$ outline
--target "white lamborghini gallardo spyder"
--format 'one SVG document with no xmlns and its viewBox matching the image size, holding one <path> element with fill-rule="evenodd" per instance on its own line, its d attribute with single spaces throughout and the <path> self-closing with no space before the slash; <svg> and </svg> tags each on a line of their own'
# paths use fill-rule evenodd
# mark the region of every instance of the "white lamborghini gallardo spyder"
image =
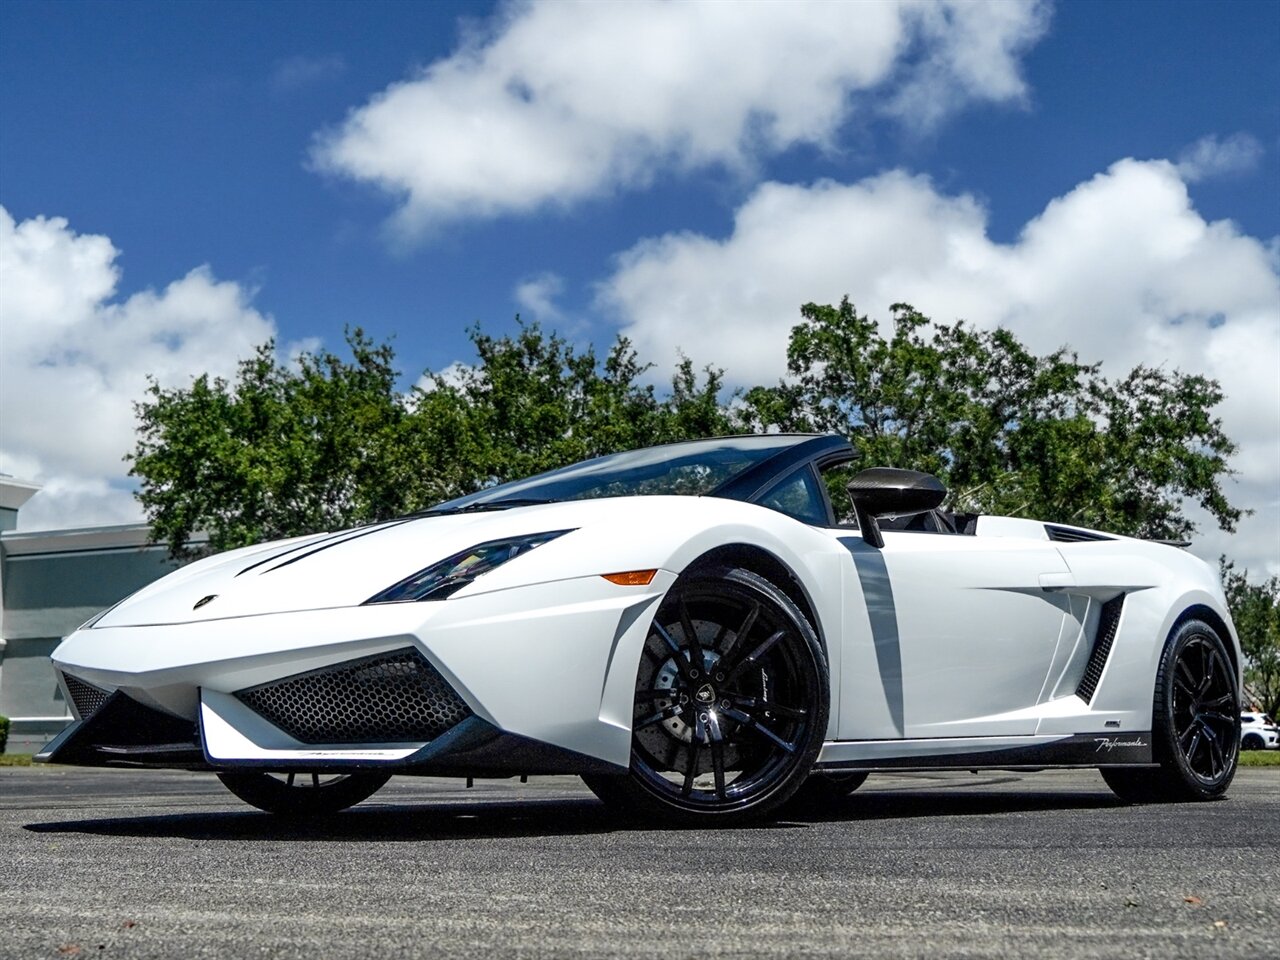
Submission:
<svg viewBox="0 0 1280 960">
<path fill-rule="evenodd" d="M 1133 801 L 1205 800 L 1223 795 L 1235 772 L 1239 743 L 1240 649 L 1215 572 L 1179 548 L 1061 524 L 943 512 L 944 487 L 926 474 L 876 467 L 851 476 L 846 496 L 823 476 L 855 458 L 849 442 L 837 436 L 767 435 L 685 442 L 603 457 L 464 497 L 393 521 L 230 551 L 183 567 L 97 616 L 64 640 L 52 658 L 77 720 L 36 758 L 65 764 L 173 767 L 213 771 L 243 801 L 279 814 L 329 813 L 359 803 L 397 773 L 474 777 L 577 773 L 610 805 L 671 821 L 717 824 L 768 815 L 801 791 L 812 799 L 842 795 L 882 769 L 1097 767 L 1118 796 Z"/>
</svg>

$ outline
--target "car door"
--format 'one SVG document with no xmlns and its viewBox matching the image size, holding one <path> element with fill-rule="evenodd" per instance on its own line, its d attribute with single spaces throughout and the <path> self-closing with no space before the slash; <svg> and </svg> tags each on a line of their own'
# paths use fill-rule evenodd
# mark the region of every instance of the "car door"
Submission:
<svg viewBox="0 0 1280 960">
<path fill-rule="evenodd" d="M 866 621 L 850 617 L 850 629 L 872 639 L 879 682 L 899 737 L 934 738 L 1034 734 L 1038 718 L 1037 706 L 1070 606 L 1061 588 L 1070 585 L 1071 571 L 1049 541 L 922 532 L 884 531 L 884 548 L 873 547 L 855 535 L 838 538 L 849 549 L 866 608 Z M 864 739 L 868 734 L 858 731 L 858 704 L 842 703 L 840 739 Z M 858 697 L 860 682 L 842 683 L 843 694 Z"/>
</svg>

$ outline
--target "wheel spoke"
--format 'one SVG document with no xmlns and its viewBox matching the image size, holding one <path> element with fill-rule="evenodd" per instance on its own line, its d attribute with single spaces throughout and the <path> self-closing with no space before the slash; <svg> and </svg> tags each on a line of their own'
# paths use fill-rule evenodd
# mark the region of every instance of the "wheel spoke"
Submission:
<svg viewBox="0 0 1280 960">
<path fill-rule="evenodd" d="M 655 620 L 653 627 L 668 647 L 673 655 L 673 663 L 682 680 L 688 685 L 692 685 L 693 681 L 689 674 L 688 662 L 685 653 L 662 625 Z"/>
<path fill-rule="evenodd" d="M 697 634 L 686 604 L 682 598 L 679 605 L 680 622 L 686 637 L 687 647 L 687 655 L 692 665 L 701 675 L 707 668 L 705 655 L 698 639 Z"/>
<path fill-rule="evenodd" d="M 290 772 L 287 776 L 287 780 L 286 785 L 289 787 L 293 787 L 295 782 L 296 776 L 296 772 Z"/>
<path fill-rule="evenodd" d="M 656 723 L 664 721 L 684 714 L 682 705 L 671 705 L 658 711 L 643 719 L 633 723 L 633 730 L 637 730 L 646 728 Z"/>
<path fill-rule="evenodd" d="M 1235 699 L 1233 693 L 1229 692 L 1219 697 L 1202 703 L 1202 706 L 1207 708 L 1222 707 L 1233 705 Z"/>
<path fill-rule="evenodd" d="M 1194 696 L 1196 685 L 1196 679 L 1185 659 L 1179 659 L 1175 673 L 1175 679 L 1177 679 L 1176 674 L 1180 671 L 1184 676 L 1179 684 L 1187 693 Z"/>
<path fill-rule="evenodd" d="M 1202 722 L 1211 721 L 1223 724 L 1229 727 L 1234 725 L 1234 720 L 1231 716 L 1216 711 L 1204 710 L 1199 715 Z"/>
<path fill-rule="evenodd" d="M 1190 757 L 1191 751 L 1188 746 L 1188 742 L 1199 728 L 1199 722 L 1194 717 L 1186 729 L 1179 734 L 1179 744 L 1183 749 L 1185 755 Z"/>
<path fill-rule="evenodd" d="M 772 701 L 766 701 L 759 698 L 747 696 L 730 696 L 731 702 L 745 711 L 760 708 L 776 713 L 783 717 L 794 719 L 805 719 L 808 715 L 806 710 L 798 708 L 788 707 Z"/>
<path fill-rule="evenodd" d="M 1213 679 L 1213 652 L 1210 647 L 1202 642 L 1200 645 L 1201 649 L 1201 674 L 1199 687 L 1197 692 L 1201 698 L 1207 693 Z"/>
<path fill-rule="evenodd" d="M 703 743 L 706 733 L 700 714 L 695 711 L 693 725 L 689 764 L 686 770 L 682 788 L 682 793 L 686 798 L 691 794 L 697 770 Z"/>
<path fill-rule="evenodd" d="M 716 713 L 712 710 L 708 715 L 708 729 L 715 782 L 715 789 L 717 797 L 721 800 L 725 799 L 725 766 L 723 746 L 723 736 Z"/>
<path fill-rule="evenodd" d="M 318 773 L 314 772 L 311 775 L 312 783 L 312 787 L 316 789 L 320 788 L 320 778 Z"/>
<path fill-rule="evenodd" d="M 745 669 L 755 664 L 761 658 L 786 635 L 786 631 L 778 630 L 768 637 L 745 658 L 731 667 L 727 674 L 727 682 L 731 682 Z"/>
<path fill-rule="evenodd" d="M 1194 726 L 1194 734 L 1192 738 L 1190 747 L 1186 752 L 1186 756 L 1188 764 L 1195 767 L 1195 756 L 1203 739 L 1200 725 Z"/>
<path fill-rule="evenodd" d="M 732 654 L 745 640 L 759 616 L 761 609 L 760 603 L 753 603 L 735 634 L 734 638 L 721 653 L 721 659 L 718 666 L 721 670 L 727 670 L 732 664 L 734 659 Z"/>
<path fill-rule="evenodd" d="M 725 710 L 726 715 L 737 721 L 745 728 L 753 731 L 767 739 L 788 753 L 794 753 L 796 749 L 796 744 L 785 740 L 763 725 L 753 717 L 732 707 Z"/>
<path fill-rule="evenodd" d="M 1206 732 L 1209 736 L 1208 743 L 1208 749 L 1210 764 L 1210 776 L 1215 777 L 1225 768 L 1226 764 L 1225 756 L 1216 736 L 1211 731 L 1206 728 Z"/>
<path fill-rule="evenodd" d="M 1210 659 L 1212 666 L 1212 670 L 1211 679 L 1215 681 L 1226 681 L 1230 674 L 1227 665 L 1222 660 L 1217 650 L 1211 650 Z M 1229 683 L 1225 684 L 1229 687 Z"/>
</svg>

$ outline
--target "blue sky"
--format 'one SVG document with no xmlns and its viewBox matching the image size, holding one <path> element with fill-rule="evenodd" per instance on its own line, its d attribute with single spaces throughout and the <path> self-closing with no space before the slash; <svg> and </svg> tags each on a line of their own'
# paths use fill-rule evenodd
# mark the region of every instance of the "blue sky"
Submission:
<svg viewBox="0 0 1280 960">
<path fill-rule="evenodd" d="M 0 262 L 0 336 L 4 349 L 0 469 L 47 485 L 24 513 L 24 525 L 56 526 L 136 516 L 118 457 L 131 447 L 129 405 L 147 371 L 175 384 L 205 369 L 224 372 L 258 339 L 338 347 L 345 323 L 394 339 L 407 380 L 470 356 L 465 333 L 473 322 L 502 333 L 518 312 L 602 347 L 624 330 L 664 372 L 677 352 L 726 367 L 731 381 L 747 384 L 782 373 L 781 347 L 801 301 L 849 295 L 881 317 L 892 300 L 909 300 L 941 320 L 1010 325 L 1039 349 L 1069 343 L 1116 374 L 1138 361 L 1204 369 L 1238 398 L 1223 416 L 1242 444 L 1240 500 L 1257 509 L 1256 526 L 1233 540 L 1211 533 L 1202 545 L 1280 571 L 1280 401 L 1271 382 L 1280 376 L 1280 5 L 1274 3 L 828 4 L 803 11 L 795 4 L 27 3 L 0 4 L 0 202 L 7 258 Z M 1247 364 L 1232 358 L 1242 343 L 1256 344 Z"/>
</svg>

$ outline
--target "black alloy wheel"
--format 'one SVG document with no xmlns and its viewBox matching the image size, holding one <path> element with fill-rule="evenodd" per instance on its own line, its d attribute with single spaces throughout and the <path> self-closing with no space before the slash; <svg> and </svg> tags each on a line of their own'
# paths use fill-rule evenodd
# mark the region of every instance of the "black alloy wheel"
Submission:
<svg viewBox="0 0 1280 960">
<path fill-rule="evenodd" d="M 308 771 L 275 772 L 253 771 L 219 772 L 218 777 L 229 790 L 246 803 L 273 814 L 295 817 L 316 816 L 336 813 L 369 798 L 390 779 L 391 774 L 375 773 L 334 774 Z"/>
<path fill-rule="evenodd" d="M 821 746 L 827 728 L 829 684 L 825 658 L 813 628 L 791 600 L 768 581 L 749 571 L 734 568 L 693 576 L 672 589 L 656 614 L 641 654 L 636 683 L 630 774 L 622 777 L 595 776 L 584 778 L 601 799 L 636 813 L 684 823 L 728 823 L 766 815 L 783 803 L 801 786 Z"/>
<path fill-rule="evenodd" d="M 1260 735 L 1251 733 L 1244 736 L 1241 742 L 1241 749 L 1246 751 L 1261 750 L 1265 748 L 1265 743 L 1263 739 Z"/>
<path fill-rule="evenodd" d="M 1101 770 L 1105 780 L 1122 799 L 1137 802 L 1207 800 L 1222 796 L 1233 778 L 1237 767 L 1240 738 L 1239 694 L 1238 678 L 1224 644 L 1212 627 L 1199 620 L 1188 620 L 1179 625 L 1168 640 L 1158 672 L 1153 707 L 1153 753 L 1159 769 L 1119 768 Z"/>
</svg>

